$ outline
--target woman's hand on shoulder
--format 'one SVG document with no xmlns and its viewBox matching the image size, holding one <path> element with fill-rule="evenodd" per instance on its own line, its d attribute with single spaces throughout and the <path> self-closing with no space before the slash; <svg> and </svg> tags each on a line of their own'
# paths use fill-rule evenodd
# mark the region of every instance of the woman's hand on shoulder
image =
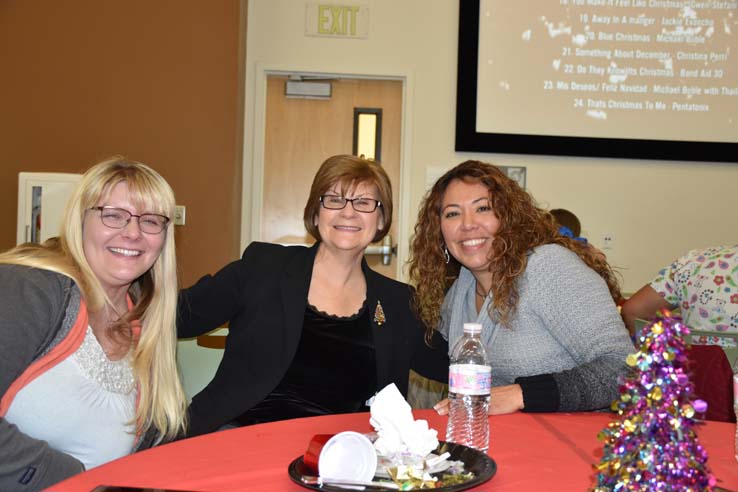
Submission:
<svg viewBox="0 0 738 492">
<path fill-rule="evenodd" d="M 497 415 L 513 413 L 524 408 L 522 389 L 519 384 L 514 384 L 492 388 L 489 409 L 488 411 L 489 415 Z M 445 399 L 433 406 L 439 415 L 447 415 L 449 411 L 449 400 Z"/>
</svg>

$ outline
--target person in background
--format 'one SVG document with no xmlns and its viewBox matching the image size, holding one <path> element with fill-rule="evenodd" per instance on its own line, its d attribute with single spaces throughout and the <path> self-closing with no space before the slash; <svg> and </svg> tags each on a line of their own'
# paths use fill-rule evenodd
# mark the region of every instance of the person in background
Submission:
<svg viewBox="0 0 738 492">
<path fill-rule="evenodd" d="M 255 242 L 248 246 L 241 259 L 226 266 L 213 276 L 208 275 L 180 293 L 178 330 L 180 338 L 200 335 L 228 322 L 229 330 L 223 359 L 212 381 L 191 401 L 189 435 L 194 436 L 229 426 L 239 426 L 306 416 L 367 411 L 367 401 L 381 388 L 393 382 L 406 395 L 410 367 L 430 378 L 446 381 L 448 366 L 447 348 L 440 336 L 432 342 L 441 348 L 434 350 L 424 343 L 424 330 L 411 308 L 412 289 L 407 285 L 383 276 L 370 269 L 364 259 L 364 249 L 372 242 L 380 241 L 390 229 L 392 217 L 392 193 L 388 175 L 378 163 L 349 155 L 331 156 L 321 165 L 313 181 L 303 216 L 306 231 L 318 241 L 312 247 L 279 245 Z"/>
<path fill-rule="evenodd" d="M 660 308 L 672 309 L 681 308 L 681 314 L 685 324 L 694 329 L 710 331 L 738 332 L 738 245 L 696 249 L 677 259 L 669 266 L 659 271 L 656 277 L 627 300 L 622 307 L 622 314 L 629 331 L 635 335 L 635 320 L 640 318 L 646 320 L 652 318 Z"/>
<path fill-rule="evenodd" d="M 606 255 L 600 250 L 588 242 L 587 238 L 580 236 L 581 232 L 581 225 L 577 216 L 573 213 L 565 209 L 553 209 L 548 212 L 551 214 L 558 225 L 558 231 L 562 236 L 570 238 L 589 246 L 592 252 L 606 262 Z M 622 298 L 617 301 L 618 305 L 622 302 Z"/>
<path fill-rule="evenodd" d="M 565 209 L 553 209 L 549 211 L 559 226 L 559 233 L 563 236 L 578 240 L 585 243 L 587 242 L 586 238 L 580 237 L 581 231 L 581 224 L 577 216 L 573 213 Z"/>
<path fill-rule="evenodd" d="M 619 288 L 612 269 L 586 245 L 560 235 L 551 215 L 535 205 L 533 198 L 495 166 L 477 161 L 466 161 L 453 168 L 437 180 L 422 202 L 411 246 L 410 277 L 416 284 L 416 306 L 429 331 L 437 328 L 452 348 L 461 335 L 464 322 L 477 322 L 483 325 L 482 335 L 492 367 L 491 415 L 520 411 L 581 411 L 607 408 L 618 393 L 618 378 L 628 370 L 624 359 L 634 350 L 613 299 L 619 297 Z M 436 406 L 439 413 L 447 413 L 448 401 Z"/>
<path fill-rule="evenodd" d="M 186 400 L 177 372 L 175 331 L 177 284 L 174 236 L 170 221 L 175 205 L 174 194 L 165 180 L 148 166 L 116 157 L 99 163 L 86 172 L 67 205 L 59 236 L 41 245 L 23 244 L 0 255 L 0 456 L 0 491 L 38 491 L 77 473 L 176 436 L 185 430 Z"/>
</svg>

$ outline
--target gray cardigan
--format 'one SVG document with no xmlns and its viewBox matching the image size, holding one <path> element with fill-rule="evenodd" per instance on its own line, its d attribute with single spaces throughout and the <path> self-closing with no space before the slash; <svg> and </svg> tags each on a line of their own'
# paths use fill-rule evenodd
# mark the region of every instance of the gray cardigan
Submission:
<svg viewBox="0 0 738 492">
<path fill-rule="evenodd" d="M 79 314 L 81 294 L 73 280 L 63 275 L 45 270 L 15 265 L 0 265 L 0 396 L 5 396 L 10 385 L 33 363 L 41 359 L 69 335 Z M 0 492 L 27 492 L 41 490 L 84 470 L 83 464 L 74 457 L 52 448 L 47 442 L 30 437 L 17 427 L 4 419 L 4 414 L 0 414 Z M 152 446 L 157 438 L 157 431 L 153 429 L 137 440 L 136 450 Z"/>
<path fill-rule="evenodd" d="M 520 384 L 523 390 L 525 411 L 584 411 L 606 408 L 618 395 L 618 378 L 627 372 L 625 357 L 635 351 L 605 281 L 574 253 L 559 245 L 550 244 L 535 248 L 529 256 L 526 269 L 519 279 L 519 301 L 509 329 L 494 321 L 487 314 L 490 298 L 486 299 L 478 314 L 475 305 L 475 281 L 470 271 L 462 267 L 459 277 L 447 294 L 442 309 L 439 331 L 449 340 L 450 351 L 462 335 L 464 322 L 478 322 L 483 324 L 482 338 L 486 345 L 492 368 L 492 386 Z"/>
<path fill-rule="evenodd" d="M 0 265 L 0 394 L 4 395 L 12 383 L 32 363 L 41 358 L 68 335 L 77 317 L 80 300 L 79 290 L 70 278 L 48 271 L 13 265 Z M 31 491 L 40 490 L 84 470 L 82 463 L 73 457 L 52 448 L 44 441 L 32 438 L 0 416 L 0 491 Z"/>
</svg>

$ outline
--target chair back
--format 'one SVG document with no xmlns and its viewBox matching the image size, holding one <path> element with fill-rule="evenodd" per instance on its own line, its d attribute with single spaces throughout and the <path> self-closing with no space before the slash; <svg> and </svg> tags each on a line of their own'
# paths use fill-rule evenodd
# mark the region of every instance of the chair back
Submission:
<svg viewBox="0 0 738 492">
<path fill-rule="evenodd" d="M 713 420 L 727 422 L 735 422 L 736 418 L 733 406 L 733 389 L 732 380 L 733 374 L 731 366 L 725 353 L 722 348 L 716 345 L 693 345 L 687 350 L 687 355 L 695 396 L 707 402 L 708 406 L 704 416 L 705 420 Z"/>
<path fill-rule="evenodd" d="M 694 345 L 715 345 L 721 347 L 725 353 L 731 366 L 738 369 L 738 332 L 732 332 L 708 331 L 706 330 L 692 329 L 686 343 Z"/>
</svg>

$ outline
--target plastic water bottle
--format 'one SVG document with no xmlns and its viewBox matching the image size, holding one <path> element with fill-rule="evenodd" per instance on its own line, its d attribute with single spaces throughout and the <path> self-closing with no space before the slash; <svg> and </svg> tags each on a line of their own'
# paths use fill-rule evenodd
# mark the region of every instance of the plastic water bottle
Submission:
<svg viewBox="0 0 738 492">
<path fill-rule="evenodd" d="M 733 383 L 734 405 L 734 413 L 735 411 L 737 422 L 738 420 L 738 373 L 734 373 L 733 378 Z M 735 447 L 735 458 L 738 462 L 738 423 L 736 424 Z"/>
<path fill-rule="evenodd" d="M 452 351 L 449 372 L 449 409 L 446 436 L 447 441 L 468 446 L 486 452 L 489 446 L 489 432 L 488 411 L 491 387 L 491 370 L 484 345 L 480 338 L 482 325 L 475 323 L 464 323 L 464 336 L 457 342 Z"/>
</svg>

